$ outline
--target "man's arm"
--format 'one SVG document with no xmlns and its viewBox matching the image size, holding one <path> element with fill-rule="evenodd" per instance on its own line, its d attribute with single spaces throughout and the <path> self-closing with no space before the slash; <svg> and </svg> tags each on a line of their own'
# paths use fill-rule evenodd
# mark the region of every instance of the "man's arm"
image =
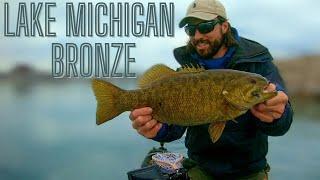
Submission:
<svg viewBox="0 0 320 180">
<path fill-rule="evenodd" d="M 151 138 L 154 140 L 160 142 L 170 142 L 181 138 L 184 133 L 186 129 L 187 128 L 182 126 L 176 125 L 170 125 L 163 123 L 162 127 L 154 138 Z"/>
<path fill-rule="evenodd" d="M 290 127 L 292 122 L 293 116 L 293 112 L 292 108 L 288 99 L 287 92 L 283 81 L 275 65 L 271 62 L 267 62 L 263 63 L 256 63 L 254 69 L 260 74 L 268 79 L 271 83 L 267 89 L 271 91 L 276 90 L 278 91 L 278 95 L 275 97 L 263 103 L 259 104 L 255 106 L 251 109 L 251 113 L 257 118 L 256 122 L 261 131 L 266 134 L 272 136 L 280 136 L 286 133 Z"/>
<path fill-rule="evenodd" d="M 163 123 L 161 123 L 156 120 L 152 118 L 152 108 L 148 107 L 137 109 L 136 109 L 132 111 L 130 115 L 130 119 L 132 120 L 132 125 L 134 129 L 136 129 L 138 133 L 147 138 L 152 139 L 159 142 L 170 142 L 178 139 L 181 138 L 184 133 L 186 129 L 186 127 L 184 127 L 176 125 L 170 125 Z"/>
</svg>

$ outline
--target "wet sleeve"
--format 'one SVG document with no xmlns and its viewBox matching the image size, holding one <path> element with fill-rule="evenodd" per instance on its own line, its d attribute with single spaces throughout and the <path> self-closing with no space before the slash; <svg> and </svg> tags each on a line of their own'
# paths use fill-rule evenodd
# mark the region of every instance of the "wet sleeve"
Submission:
<svg viewBox="0 0 320 180">
<path fill-rule="evenodd" d="M 156 137 L 152 138 L 154 140 L 160 142 L 170 142 L 181 138 L 184 133 L 186 129 L 186 127 L 175 125 L 169 125 L 165 123 L 163 123 L 163 125 L 157 134 Z"/>
<path fill-rule="evenodd" d="M 256 120 L 257 126 L 261 131 L 267 135 L 272 136 L 280 136 L 285 134 L 289 129 L 292 123 L 293 117 L 293 111 L 290 103 L 289 101 L 286 105 L 285 110 L 281 117 L 277 119 L 271 123 L 267 123 L 263 122 L 258 119 Z M 282 91 L 288 95 L 284 82 L 276 66 L 271 62 L 266 62 L 264 63 L 260 63 L 258 66 L 257 64 L 255 69 L 259 71 L 261 75 L 267 78 L 270 82 L 275 84 L 278 91 Z"/>
</svg>

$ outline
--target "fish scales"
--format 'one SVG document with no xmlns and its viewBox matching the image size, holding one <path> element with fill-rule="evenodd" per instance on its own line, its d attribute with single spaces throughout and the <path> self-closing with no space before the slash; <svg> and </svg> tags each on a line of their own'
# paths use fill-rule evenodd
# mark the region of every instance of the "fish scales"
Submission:
<svg viewBox="0 0 320 180">
<path fill-rule="evenodd" d="M 185 74 L 177 77 L 173 77 L 169 80 L 163 80 L 158 83 L 151 85 L 150 90 L 154 90 L 157 91 L 157 95 L 150 104 L 150 107 L 155 107 L 153 112 L 154 118 L 161 122 L 165 122 L 171 124 L 177 124 L 186 126 L 191 125 L 197 125 L 205 123 L 209 123 L 217 118 L 215 116 L 213 120 L 212 113 L 211 113 L 217 106 L 219 102 L 217 97 L 222 88 L 215 83 L 211 79 L 205 78 L 200 77 L 206 74 L 203 73 L 198 73 L 193 76 L 189 74 Z M 157 106 L 161 101 L 161 107 Z M 215 87 L 214 89 L 211 87 Z"/>
<path fill-rule="evenodd" d="M 118 103 L 126 102 L 123 109 L 130 110 L 128 107 L 139 108 L 137 107 L 148 106 L 153 108 L 153 117 L 159 121 L 170 124 L 177 124 L 185 126 L 196 125 L 218 121 L 226 120 L 224 113 L 225 109 L 218 108 L 225 105 L 224 101 L 221 97 L 224 84 L 232 78 L 228 73 L 219 73 L 202 72 L 194 74 L 183 74 L 180 76 L 160 80 L 146 88 L 145 89 L 127 92 L 126 97 Z"/>
</svg>

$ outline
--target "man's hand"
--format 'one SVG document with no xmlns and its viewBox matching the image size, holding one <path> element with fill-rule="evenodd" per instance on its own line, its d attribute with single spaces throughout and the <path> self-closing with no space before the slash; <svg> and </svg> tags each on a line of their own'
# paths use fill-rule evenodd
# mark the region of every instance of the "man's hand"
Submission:
<svg viewBox="0 0 320 180">
<path fill-rule="evenodd" d="M 282 115 L 285 109 L 285 107 L 288 101 L 288 96 L 282 91 L 278 91 L 278 95 L 269 100 L 262 103 L 256 105 L 252 108 L 251 109 L 251 113 L 258 118 L 263 122 L 271 123 L 272 122 L 276 119 L 280 118 Z M 275 84 L 270 83 L 266 90 L 270 91 L 274 91 L 277 89 L 276 88 Z"/>
<path fill-rule="evenodd" d="M 143 107 L 145 108 L 136 109 L 131 112 L 129 117 L 132 121 L 132 127 L 137 130 L 138 133 L 147 138 L 154 138 L 157 134 L 160 129 L 161 129 L 162 125 L 162 123 L 160 123 L 154 119 L 152 117 L 152 108 L 148 107 Z"/>
</svg>

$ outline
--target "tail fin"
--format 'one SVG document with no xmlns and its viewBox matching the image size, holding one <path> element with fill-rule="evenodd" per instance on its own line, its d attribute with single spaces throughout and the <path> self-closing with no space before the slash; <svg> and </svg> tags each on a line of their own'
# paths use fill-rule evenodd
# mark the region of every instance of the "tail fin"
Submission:
<svg viewBox="0 0 320 180">
<path fill-rule="evenodd" d="M 108 82 L 101 80 L 93 79 L 92 82 L 92 87 L 97 101 L 96 120 L 96 124 L 99 125 L 107 121 L 112 119 L 121 113 L 122 113 L 122 110 L 118 108 L 120 106 L 118 106 L 115 98 L 119 97 L 119 94 L 122 90 L 114 85 Z"/>
</svg>

